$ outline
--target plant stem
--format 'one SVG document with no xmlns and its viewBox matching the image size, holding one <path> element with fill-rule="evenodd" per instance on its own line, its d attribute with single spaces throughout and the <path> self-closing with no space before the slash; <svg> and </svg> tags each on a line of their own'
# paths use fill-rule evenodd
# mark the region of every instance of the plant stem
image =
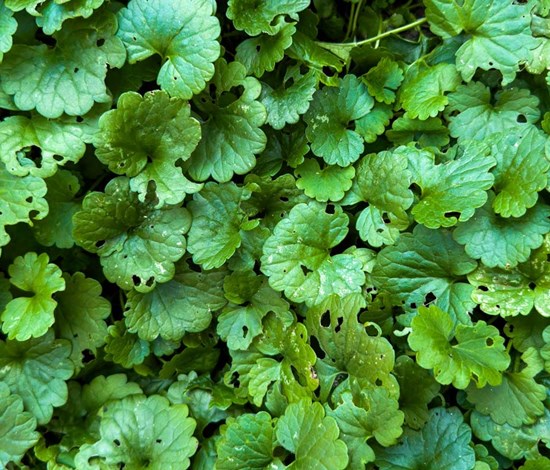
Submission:
<svg viewBox="0 0 550 470">
<path fill-rule="evenodd" d="M 354 2 L 351 6 L 350 15 L 349 17 L 345 35 L 344 37 L 344 41 L 348 39 L 349 39 L 350 35 L 351 35 L 353 19 L 355 15 L 355 11 L 356 5 Z"/>
<path fill-rule="evenodd" d="M 337 46 L 340 47 L 348 47 L 353 48 L 374 42 L 394 34 L 397 34 L 424 24 L 427 20 L 426 18 L 422 18 L 416 21 L 394 29 L 360 41 L 356 41 L 347 43 L 338 43 L 316 42 L 319 46 L 328 48 Z"/>
<path fill-rule="evenodd" d="M 363 1 L 365 0 L 360 0 L 357 5 L 357 7 L 354 15 L 353 18 L 351 32 L 352 30 L 352 36 L 355 36 L 357 25 L 358 18 L 360 14 L 361 10 L 363 6 Z"/>
</svg>

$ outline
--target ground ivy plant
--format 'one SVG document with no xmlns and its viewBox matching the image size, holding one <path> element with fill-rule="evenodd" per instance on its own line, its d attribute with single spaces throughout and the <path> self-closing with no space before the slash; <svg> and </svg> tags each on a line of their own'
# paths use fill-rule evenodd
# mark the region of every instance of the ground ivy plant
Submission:
<svg viewBox="0 0 550 470">
<path fill-rule="evenodd" d="M 8 469 L 95 470 L 125 469 L 467 470 L 550 470 L 550 2 L 541 0 L 0 0 L 0 467 Z"/>
</svg>

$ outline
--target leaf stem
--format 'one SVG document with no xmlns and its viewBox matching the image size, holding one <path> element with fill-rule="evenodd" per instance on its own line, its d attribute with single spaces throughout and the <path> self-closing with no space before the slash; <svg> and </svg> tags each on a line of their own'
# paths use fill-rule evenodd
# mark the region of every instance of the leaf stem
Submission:
<svg viewBox="0 0 550 470">
<path fill-rule="evenodd" d="M 382 39 L 391 35 L 400 33 L 407 30 L 414 28 L 423 24 L 428 21 L 426 18 L 422 18 L 416 21 L 394 29 L 378 34 L 375 36 L 360 41 L 356 41 L 347 43 L 339 43 L 317 42 L 319 46 L 328 48 L 333 47 L 348 47 L 353 48 L 381 40 Z"/>
</svg>

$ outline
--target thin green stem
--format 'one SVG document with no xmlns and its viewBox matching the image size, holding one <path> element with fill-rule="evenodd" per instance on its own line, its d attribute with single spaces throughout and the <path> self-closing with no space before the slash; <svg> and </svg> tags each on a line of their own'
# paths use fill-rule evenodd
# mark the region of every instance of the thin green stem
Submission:
<svg viewBox="0 0 550 470">
<path fill-rule="evenodd" d="M 350 38 L 351 34 L 352 28 L 353 19 L 355 15 L 356 4 L 354 2 L 351 6 L 350 15 L 349 17 L 345 35 L 344 37 L 344 41 L 345 41 Z"/>
<path fill-rule="evenodd" d="M 336 43 L 318 42 L 316 43 L 322 47 L 326 47 L 328 48 L 337 46 L 340 47 L 348 47 L 353 48 L 371 43 L 376 42 L 384 38 L 419 26 L 427 22 L 427 18 L 422 18 L 416 21 L 394 29 L 360 41 L 356 41 L 347 43 Z"/>
<path fill-rule="evenodd" d="M 354 37 L 357 29 L 357 26 L 358 18 L 362 9 L 364 0 L 360 0 L 357 5 L 357 7 L 355 13 L 353 17 L 351 32 L 351 36 Z"/>
</svg>

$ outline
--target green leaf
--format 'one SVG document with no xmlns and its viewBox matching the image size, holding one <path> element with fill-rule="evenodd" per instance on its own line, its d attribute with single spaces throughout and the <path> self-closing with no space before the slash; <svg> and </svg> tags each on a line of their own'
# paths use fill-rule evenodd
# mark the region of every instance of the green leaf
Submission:
<svg viewBox="0 0 550 470">
<path fill-rule="evenodd" d="M 456 91 L 448 95 L 449 103 L 445 111 L 450 122 L 449 127 L 451 135 L 460 141 L 465 139 L 484 140 L 489 136 L 497 132 L 505 132 L 527 128 L 538 120 L 540 116 L 540 112 L 538 108 L 539 101 L 537 97 L 532 95 L 528 89 L 510 88 L 496 92 L 493 98 L 489 88 L 479 82 L 471 82 L 466 85 L 459 86 Z"/>
<path fill-rule="evenodd" d="M 127 376 L 123 374 L 114 374 L 107 376 L 100 375 L 95 377 L 88 383 L 83 386 L 81 394 L 82 398 L 82 406 L 89 414 L 94 415 L 106 404 L 112 401 L 121 399 L 133 395 L 140 395 L 144 393 L 136 382 L 128 382 Z"/>
<path fill-rule="evenodd" d="M 513 81 L 522 63 L 526 62 L 530 56 L 529 52 L 537 47 L 539 41 L 532 37 L 530 28 L 531 14 L 531 6 L 526 4 L 511 3 L 505 0 L 496 0 L 488 4 L 481 0 L 472 0 L 462 3 L 451 0 L 426 0 L 426 16 L 430 23 L 433 32 L 445 38 L 457 35 L 463 31 L 468 33 L 467 39 L 456 53 L 456 64 L 464 80 L 469 82 L 478 68 L 485 70 L 496 69 L 500 71 L 503 77 L 502 84 L 506 85 Z"/>
<path fill-rule="evenodd" d="M 527 460 L 524 465 L 520 466 L 519 470 L 550 470 L 550 460 L 545 457 L 541 457 L 531 460 Z"/>
<path fill-rule="evenodd" d="M 0 161 L 0 253 L 1 247 L 8 244 L 10 237 L 6 231 L 6 227 L 10 225 L 15 225 L 21 222 L 33 225 L 32 219 L 43 219 L 48 214 L 48 205 L 47 201 L 44 197 L 47 192 L 47 186 L 43 179 L 29 175 L 25 176 L 15 176 L 7 171 L 4 164 Z"/>
<path fill-rule="evenodd" d="M 387 293 L 392 304 L 401 306 L 410 313 L 419 305 L 425 303 L 428 293 L 436 297 L 435 304 L 450 314 L 453 318 L 465 323 L 470 321 L 467 312 L 474 308 L 474 304 L 470 297 L 473 288 L 462 281 L 462 277 L 475 269 L 478 264 L 467 256 L 462 247 L 453 240 L 450 232 L 443 230 L 430 230 L 418 224 L 411 233 L 402 234 L 396 244 L 385 248 L 378 254 L 377 261 L 372 274 L 373 281 L 380 291 Z"/>
<path fill-rule="evenodd" d="M 104 406 L 100 427 L 101 439 L 92 445 L 86 444 L 81 447 L 75 458 L 76 467 L 86 470 L 98 467 L 92 462 L 98 457 L 103 464 L 112 467 L 123 465 L 128 468 L 188 468 L 190 463 L 189 459 L 196 452 L 198 441 L 193 435 L 196 424 L 194 420 L 188 416 L 188 407 L 184 405 L 170 405 L 167 399 L 158 395 L 146 397 L 137 395 L 121 399 Z"/>
<path fill-rule="evenodd" d="M 272 35 L 262 34 L 256 37 L 247 39 L 237 45 L 235 59 L 243 64 L 249 73 L 259 78 L 267 71 L 270 72 L 274 70 L 276 64 L 282 60 L 285 54 L 285 50 L 292 44 L 292 36 L 296 30 L 295 25 L 286 23 L 282 17 L 279 17 L 277 22 L 273 27 Z"/>
<path fill-rule="evenodd" d="M 248 349 L 254 338 L 261 334 L 263 329 L 262 320 L 270 312 L 283 316 L 289 311 L 289 304 L 281 297 L 280 293 L 274 291 L 268 284 L 267 279 L 263 276 L 258 276 L 248 271 L 234 273 L 226 277 L 224 281 L 224 287 L 226 291 L 226 296 L 232 303 L 223 309 L 218 319 L 217 332 L 230 349 L 237 349 L 244 350 Z"/>
<path fill-rule="evenodd" d="M 10 283 L 17 288 L 25 292 L 27 296 L 17 297 L 9 302 L 0 317 L 2 321 L 2 331 L 7 334 L 10 340 L 25 341 L 32 337 L 43 336 L 54 322 L 54 313 L 57 303 L 51 296 L 55 293 L 65 289 L 65 281 L 62 277 L 62 271 L 54 264 L 49 264 L 49 257 L 44 253 L 38 256 L 35 252 L 31 252 L 22 257 L 17 257 L 9 267 Z"/>
<path fill-rule="evenodd" d="M 146 357 L 150 356 L 151 350 L 151 344 L 148 342 L 139 338 L 136 334 L 131 333 L 125 329 L 124 321 L 117 321 L 108 327 L 108 334 L 105 339 L 105 358 L 108 360 L 127 368 L 142 364 Z"/>
<path fill-rule="evenodd" d="M 144 0 L 132 0 L 118 14 L 119 27 L 117 33 L 127 50 L 129 63 L 132 64 L 158 54 L 163 62 L 158 74 L 157 83 L 173 97 L 188 99 L 203 90 L 214 74 L 214 63 L 220 54 L 220 45 L 217 39 L 220 33 L 220 23 L 213 13 L 213 3 L 207 0 Z"/>
<path fill-rule="evenodd" d="M 381 470 L 420 470 L 470 470 L 474 468 L 475 462 L 475 454 L 473 449 L 470 445 L 471 431 L 468 425 L 464 423 L 462 413 L 456 408 L 439 408 L 431 409 L 429 419 L 425 426 L 419 431 L 405 430 L 403 437 L 398 445 L 385 449 L 377 453 L 376 463 Z"/>
<path fill-rule="evenodd" d="M 355 129 L 364 139 L 368 143 L 375 142 L 378 137 L 384 133 L 386 126 L 388 126 L 393 115 L 393 112 L 390 106 L 383 103 L 375 103 L 374 106 L 369 113 L 358 120 L 355 124 Z"/>
<path fill-rule="evenodd" d="M 396 98 L 396 92 L 403 80 L 404 76 L 399 64 L 388 57 L 383 57 L 376 66 L 372 68 L 363 76 L 363 80 L 367 85 L 369 93 L 378 101 L 386 104 L 390 104 L 394 102 Z"/>
<path fill-rule="evenodd" d="M 515 427 L 534 423 L 538 417 L 544 414 L 544 401 L 547 395 L 545 386 L 536 382 L 526 371 L 519 372 L 504 372 L 501 385 L 494 386 L 488 385 L 480 389 L 472 386 L 468 387 L 467 392 L 468 401 L 474 404 L 477 411 L 485 415 L 489 415 L 494 422 L 501 425 L 506 423 Z"/>
<path fill-rule="evenodd" d="M 68 339 L 72 344 L 71 360 L 78 367 L 83 367 L 83 352 L 88 351 L 95 355 L 97 348 L 104 345 L 107 334 L 107 325 L 105 320 L 111 313 L 111 303 L 100 295 L 102 290 L 101 284 L 92 278 L 87 278 L 84 274 L 77 272 L 71 276 L 67 274 L 63 275 L 66 286 L 65 290 L 55 295 L 58 305 L 55 311 L 55 321 L 54 328 L 58 338 Z"/>
<path fill-rule="evenodd" d="M 358 322 L 356 316 L 350 313 L 348 308 L 336 307 L 327 312 L 327 308 L 322 306 L 308 310 L 307 324 L 311 335 L 315 337 L 326 356 L 322 361 L 318 360 L 315 367 L 329 366 L 333 371 L 332 377 L 321 379 L 321 397 L 325 394 L 325 385 L 331 391 L 337 376 L 340 372 L 347 374 L 359 384 L 363 390 L 371 390 L 382 387 L 397 399 L 398 393 L 398 387 L 396 379 L 391 373 L 394 367 L 395 353 L 392 346 L 387 339 L 381 336 L 369 335 L 362 324 Z M 323 385 L 323 379 L 328 383 Z"/>
<path fill-rule="evenodd" d="M 296 182 L 296 186 L 304 191 L 307 196 L 315 199 L 320 202 L 334 201 L 338 201 L 343 198 L 345 193 L 352 185 L 352 180 L 355 174 L 355 170 L 353 166 L 343 168 L 335 165 L 327 165 L 321 169 L 317 161 L 313 159 L 306 159 L 301 165 L 296 168 L 295 174 L 298 178 Z"/>
<path fill-rule="evenodd" d="M 492 421 L 491 417 L 483 415 L 475 410 L 472 414 L 470 422 L 474 434 L 480 439 L 484 441 L 490 441 L 495 449 L 501 454 L 511 460 L 518 460 L 524 458 L 536 458 L 540 456 L 539 447 L 543 447 L 550 448 L 550 411 L 545 409 L 544 415 L 538 418 L 535 423 L 518 427 L 514 427 L 507 424 L 499 425 Z"/>
<path fill-rule="evenodd" d="M 347 75 L 339 83 L 338 87 L 326 87 L 316 92 L 310 107 L 304 117 L 305 122 L 307 123 L 306 134 L 314 154 L 324 159 L 326 163 L 346 166 L 356 161 L 364 150 L 363 140 L 357 132 L 348 128 L 353 122 L 368 114 L 374 104 L 374 100 L 368 93 L 367 87 L 354 75 Z"/>
<path fill-rule="evenodd" d="M 267 113 L 267 123 L 275 129 L 281 129 L 287 124 L 294 124 L 299 121 L 300 116 L 308 110 L 317 84 L 317 80 L 313 71 L 309 71 L 304 74 L 300 73 L 299 67 L 295 67 L 288 69 L 282 82 L 277 88 L 272 88 L 269 84 L 262 82 L 262 91 L 260 97 L 261 103 L 265 106 Z"/>
<path fill-rule="evenodd" d="M 472 294 L 473 300 L 477 302 L 485 313 L 504 316 L 528 315 L 534 307 L 542 315 L 550 317 L 549 301 L 550 297 L 550 284 L 548 276 L 549 267 L 547 262 L 550 251 L 550 239 L 547 235 L 542 246 L 531 254 L 530 259 L 524 263 L 520 264 L 514 269 L 485 268 L 481 267 L 467 276 L 469 281 L 476 289 Z"/>
<path fill-rule="evenodd" d="M 495 164 L 495 159 L 490 156 L 490 147 L 471 141 L 458 149 L 459 155 L 455 159 L 443 164 L 438 165 L 434 164 L 434 155 L 426 151 L 411 151 L 409 157 L 409 168 L 412 175 L 411 180 L 420 186 L 422 191 L 419 200 L 412 210 L 415 220 L 429 228 L 449 227 L 454 225 L 459 221 L 466 221 L 474 215 L 475 209 L 482 206 L 487 200 L 486 190 L 493 186 L 494 178 L 489 171 Z"/>
<path fill-rule="evenodd" d="M 361 468 L 368 462 L 374 461 L 375 457 L 374 452 L 366 441 L 373 437 L 382 445 L 386 447 L 395 444 L 398 437 L 402 434 L 403 414 L 398 408 L 397 400 L 390 398 L 387 391 L 383 389 L 377 389 L 368 395 L 368 398 L 362 397 L 361 406 L 357 406 L 354 402 L 352 393 L 346 392 L 341 395 L 341 401 L 335 409 L 327 412 L 329 416 L 335 419 L 341 432 L 341 439 L 347 444 L 351 468 Z"/>
<path fill-rule="evenodd" d="M 125 60 L 125 52 L 122 42 L 114 36 L 117 27 L 116 16 L 104 9 L 91 19 L 78 18 L 66 24 L 63 29 L 52 36 L 57 43 L 52 49 L 44 44 L 34 46 L 19 44 L 14 45 L 0 66 L 0 75 L 2 75 L 2 88 L 8 95 L 12 95 L 16 106 L 23 111 L 35 109 L 46 118 L 56 118 L 65 113 L 73 116 L 86 114 L 96 102 L 105 103 L 111 100 L 104 82 L 108 67 L 121 67 Z"/>
<path fill-rule="evenodd" d="M 404 230 L 409 224 L 409 219 L 406 211 L 411 205 L 413 201 L 413 194 L 409 189 L 411 182 L 411 174 L 407 167 L 407 156 L 408 149 L 400 148 L 392 152 L 388 151 L 368 155 L 361 159 L 357 167 L 355 185 L 346 198 L 346 203 L 367 202 L 369 206 L 362 210 L 357 219 L 356 226 L 361 238 L 373 246 L 390 245 L 394 243 L 399 236 L 400 230 Z"/>
<path fill-rule="evenodd" d="M 148 341 L 152 341 L 158 337 L 168 340 L 178 341 L 188 332 L 195 333 L 205 330 L 210 324 L 213 312 L 223 307 L 226 303 L 222 288 L 225 271 L 221 270 L 203 271 L 196 272 L 189 267 L 187 261 L 183 260 L 176 264 L 176 271 L 173 279 L 156 287 L 152 292 L 144 293 L 133 291 L 129 292 L 125 312 L 125 321 L 129 332 L 138 334 L 141 339 Z"/>
<path fill-rule="evenodd" d="M 59 248 L 72 248 L 74 244 L 72 219 L 73 215 L 81 208 L 80 202 L 75 201 L 75 196 L 80 189 L 80 184 L 78 178 L 70 172 L 65 170 L 58 170 L 55 174 L 45 180 L 48 190 L 46 197 L 49 208 L 48 216 L 44 219 L 37 221 L 33 227 L 33 232 L 36 239 L 40 244 L 47 246 L 51 246 L 55 245 Z"/>
<path fill-rule="evenodd" d="M 396 375 L 401 390 L 407 393 L 400 393 L 399 400 L 400 409 L 404 414 L 405 420 L 405 424 L 412 429 L 419 429 L 423 427 L 429 418 L 428 404 L 437 396 L 440 386 L 429 372 L 419 366 L 408 356 L 402 355 L 397 358 L 394 371 Z M 414 387 L 409 386 L 414 383 Z"/>
<path fill-rule="evenodd" d="M 241 207 L 242 202 L 250 198 L 250 191 L 245 187 L 239 187 L 233 182 L 220 184 L 209 182 L 200 193 L 196 193 L 188 206 L 193 218 L 189 232 L 188 243 L 188 250 L 193 256 L 193 261 L 206 269 L 218 268 L 224 264 L 235 252 L 240 245 L 243 231 L 251 230 L 255 226 L 249 226 L 251 222 Z"/>
<path fill-rule="evenodd" d="M 81 210 L 73 218 L 74 230 L 73 234 L 77 243 L 88 251 L 98 254 L 106 277 L 111 282 L 117 283 L 121 288 L 129 290 L 133 287 L 140 292 L 147 292 L 153 289 L 157 283 L 167 282 L 174 277 L 174 262 L 180 259 L 185 251 L 185 234 L 189 228 L 191 218 L 189 212 L 184 208 L 166 206 L 161 209 L 155 209 L 153 204 L 140 202 L 136 193 L 131 192 L 128 178 L 119 177 L 110 181 L 103 192 L 89 192 L 83 201 Z"/>
<path fill-rule="evenodd" d="M 137 93 L 128 92 L 121 95 L 117 104 L 117 109 L 104 113 L 99 120 L 99 132 L 94 138 L 95 151 L 99 160 L 108 166 L 109 170 L 117 174 L 131 177 L 130 186 L 133 191 L 138 192 L 141 202 L 145 201 L 149 185 L 153 182 L 159 206 L 166 204 L 178 204 L 182 202 L 186 194 L 198 191 L 201 186 L 188 181 L 183 174 L 177 163 L 188 159 L 200 140 L 201 133 L 198 121 L 190 116 L 190 107 L 188 103 L 176 98 L 171 99 L 165 91 L 147 92 L 143 97 Z"/>
<path fill-rule="evenodd" d="M 311 404 L 306 400 L 302 400 L 287 407 L 283 416 L 276 423 L 276 434 L 278 442 L 286 449 L 295 455 L 295 461 L 287 468 L 315 468 L 321 470 L 331 470 L 346 469 L 348 462 L 346 445 L 338 438 L 339 430 L 335 420 L 330 417 L 326 417 L 322 405 L 316 402 Z"/>
<path fill-rule="evenodd" d="M 12 37 L 16 31 L 18 25 L 17 21 L 13 16 L 13 12 L 5 6 L 5 2 L 2 0 L 0 3 L 0 63 L 2 62 L 3 56 L 6 53 L 10 50 L 13 44 L 13 40 Z"/>
<path fill-rule="evenodd" d="M 255 156 L 264 150 L 267 139 L 265 133 L 259 128 L 265 123 L 267 116 L 265 106 L 258 101 L 261 91 L 261 83 L 253 77 L 246 77 L 246 69 L 238 62 L 227 63 L 222 58 L 217 64 L 216 75 L 213 80 L 216 88 L 216 101 L 212 100 L 210 94 L 204 93 L 194 100 L 194 104 L 202 111 L 202 137 L 188 164 L 188 172 L 195 180 L 203 181 L 212 176 L 217 182 L 228 182 L 235 174 L 245 174 L 255 166 L 256 161 Z M 231 88 L 240 87 L 240 93 L 237 97 Z"/>
<path fill-rule="evenodd" d="M 29 449 L 35 445 L 38 440 L 40 435 L 36 430 L 36 421 L 33 415 L 23 410 L 23 402 L 19 395 L 11 393 L 9 387 L 4 383 L 0 381 L 0 466 L 7 468 L 9 462 L 20 463 L 21 459 Z"/>
<path fill-rule="evenodd" d="M 417 363 L 425 369 L 434 369 L 434 377 L 439 383 L 446 385 L 452 383 L 455 388 L 465 389 L 472 379 L 479 389 L 488 383 L 493 386 L 498 385 L 502 382 L 502 371 L 506 369 L 510 362 L 510 357 L 505 350 L 504 339 L 499 334 L 498 328 L 488 325 L 483 321 L 479 321 L 472 325 L 455 324 L 451 316 L 433 304 L 428 308 L 421 306 L 418 315 L 412 320 L 411 325 L 412 330 L 408 338 L 409 345 L 416 353 Z M 450 342 L 454 339 L 456 344 Z"/>
<path fill-rule="evenodd" d="M 95 10 L 102 6 L 105 0 L 66 0 L 61 2 L 57 0 L 50 0 L 41 4 L 38 10 L 39 16 L 36 17 L 36 22 L 38 26 L 42 28 L 45 34 L 50 35 L 62 29 L 62 25 L 66 20 L 76 18 L 88 18 L 93 14 Z"/>
<path fill-rule="evenodd" d="M 412 66 L 407 70 L 403 84 L 400 92 L 399 101 L 406 112 L 404 117 L 415 119 L 425 120 L 430 117 L 434 118 L 444 109 L 448 102 L 448 99 L 445 93 L 456 90 L 461 81 L 458 73 L 454 64 L 441 63 L 431 67 L 424 65 Z"/>
<path fill-rule="evenodd" d="M 391 130 L 387 130 L 386 134 L 389 140 L 396 145 L 400 145 L 407 144 L 411 142 L 418 142 L 421 147 L 441 147 L 449 143 L 449 130 L 443 124 L 440 118 L 429 118 L 423 121 L 416 119 L 412 119 L 404 117 L 400 117 L 393 121 Z"/>
<path fill-rule="evenodd" d="M 497 161 L 497 165 L 493 171 L 495 178 L 495 187 L 496 197 L 492 204 L 496 213 L 504 217 L 520 217 L 524 215 L 527 209 L 534 206 L 538 198 L 538 192 L 547 186 L 547 173 L 550 168 L 550 160 L 543 157 L 544 149 L 547 139 L 536 127 L 530 126 L 521 133 L 509 132 L 500 138 L 493 146 L 493 154 Z"/>
<path fill-rule="evenodd" d="M 488 202 L 476 211 L 475 215 L 468 221 L 458 225 L 453 234 L 454 239 L 465 246 L 466 254 L 475 259 L 480 259 L 484 265 L 490 268 L 497 267 L 507 269 L 515 267 L 518 263 L 527 261 L 532 250 L 541 246 L 544 240 L 543 236 L 550 231 L 550 208 L 542 204 L 538 204 L 528 210 L 521 218 L 505 218 L 495 214 L 492 208 L 494 201 L 494 194 L 490 190 Z"/>
<path fill-rule="evenodd" d="M 288 15 L 293 19 L 297 19 L 297 13 L 303 10 L 309 6 L 310 0 L 264 0 L 260 2 L 256 2 L 252 0 L 229 0 L 226 15 L 233 23 L 234 27 L 238 30 L 244 31 L 250 36 L 257 36 L 262 33 L 266 33 L 270 35 L 276 34 L 278 30 L 274 24 L 278 18 L 284 15 Z"/>
<path fill-rule="evenodd" d="M 283 291 L 288 298 L 295 302 L 305 302 L 310 306 L 321 302 L 333 293 L 342 296 L 359 291 L 365 280 L 361 262 L 352 255 L 343 253 L 331 256 L 330 250 L 342 242 L 348 232 L 348 218 L 338 206 L 332 211 L 327 212 L 329 208 L 319 203 L 297 204 L 285 218 L 278 223 L 272 234 L 265 242 L 261 262 L 262 272 L 268 276 L 271 287 L 278 291 Z"/>
<path fill-rule="evenodd" d="M 20 396 L 23 401 L 26 410 L 32 413 L 39 424 L 45 424 L 49 422 L 52 416 L 54 407 L 62 406 L 67 400 L 67 386 L 65 381 L 72 376 L 74 366 L 69 358 L 71 351 L 70 343 L 65 340 L 56 340 L 51 329 L 46 335 L 23 342 L 9 340 L 5 342 L 0 340 L 0 382 L 6 383 L 12 392 Z"/>
<path fill-rule="evenodd" d="M 11 116 L 0 123 L 0 144 L 4 150 L 1 157 L 8 171 L 14 175 L 21 176 L 29 175 L 46 178 L 54 175 L 59 166 L 72 162 L 77 163 L 84 154 L 86 148 L 85 143 L 86 139 L 82 127 L 78 125 L 75 119 L 66 117 L 58 120 L 51 120 L 35 114 L 31 119 L 23 116 Z"/>
<path fill-rule="evenodd" d="M 236 418 L 229 418 L 221 431 L 221 437 L 218 441 L 216 447 L 218 459 L 215 466 L 216 470 L 238 470 L 244 468 L 251 469 L 265 469 L 273 462 L 274 432 L 271 416 L 264 411 L 254 414 L 244 414 Z"/>
</svg>

